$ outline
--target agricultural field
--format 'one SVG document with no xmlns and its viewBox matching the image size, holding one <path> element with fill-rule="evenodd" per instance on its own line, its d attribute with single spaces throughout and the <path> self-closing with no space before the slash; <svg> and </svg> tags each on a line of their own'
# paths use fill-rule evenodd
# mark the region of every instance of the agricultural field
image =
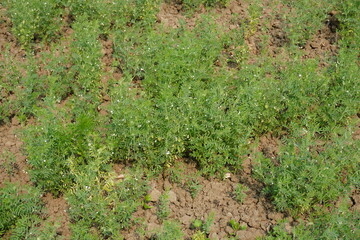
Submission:
<svg viewBox="0 0 360 240">
<path fill-rule="evenodd" d="M 360 1 L 354 0 L 29 0 L 0 0 L 0 239 L 68 240 L 129 239 L 177 240 L 256 239 L 358 239 L 360 233 Z"/>
</svg>

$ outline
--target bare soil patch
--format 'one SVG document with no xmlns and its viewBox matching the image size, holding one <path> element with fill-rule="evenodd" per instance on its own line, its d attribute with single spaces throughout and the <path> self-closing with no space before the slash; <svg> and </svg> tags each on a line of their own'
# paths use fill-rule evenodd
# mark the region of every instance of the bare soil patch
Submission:
<svg viewBox="0 0 360 240">
<path fill-rule="evenodd" d="M 185 188 L 186 182 L 174 183 L 171 179 L 175 176 L 166 174 L 151 182 L 151 187 L 150 195 L 152 198 L 151 209 L 143 209 L 142 207 L 134 214 L 134 218 L 140 220 L 141 224 L 135 226 L 124 233 L 125 239 L 140 239 L 137 229 L 142 226 L 146 226 L 146 232 L 145 239 L 151 238 L 160 228 L 162 222 L 157 215 L 160 195 L 166 193 L 169 195 L 170 211 L 169 219 L 175 220 L 181 223 L 182 230 L 185 234 L 186 239 L 191 239 L 191 236 L 196 233 L 196 230 L 191 228 L 192 222 L 196 219 L 204 221 L 213 213 L 215 217 L 209 235 L 210 239 L 225 239 L 233 234 L 242 239 L 255 239 L 266 234 L 277 221 L 284 218 L 284 214 L 275 211 L 273 207 L 268 200 L 259 194 L 259 184 L 251 178 L 251 163 L 245 160 L 243 173 L 236 175 L 231 175 L 226 179 L 222 180 L 214 179 L 206 179 L 202 177 L 196 177 L 199 188 L 199 191 L 192 197 L 190 192 Z M 234 199 L 234 191 L 238 183 L 242 183 L 249 188 L 246 192 L 246 196 L 242 204 Z M 197 171 L 194 164 L 188 163 L 183 165 L 184 174 L 191 176 L 196 176 Z M 244 230 L 234 231 L 229 224 L 230 220 L 234 220 L 247 228 Z"/>
<path fill-rule="evenodd" d="M 22 154 L 21 149 L 22 143 L 17 134 L 21 127 L 19 121 L 15 118 L 13 118 L 11 124 L 5 125 L 0 126 L 0 166 L 0 187 L 3 187 L 4 182 L 11 182 L 13 183 L 18 182 L 22 184 L 28 184 L 30 181 L 27 171 L 26 157 Z"/>
<path fill-rule="evenodd" d="M 334 12 L 330 12 L 328 19 L 325 20 L 323 28 L 318 31 L 306 44 L 304 48 L 305 53 L 304 58 L 314 58 L 319 57 L 323 62 L 327 56 L 335 56 L 338 51 L 337 41 L 339 40 L 339 36 L 337 32 L 340 26 L 340 23 L 336 16 Z"/>
<path fill-rule="evenodd" d="M 164 3 L 161 5 L 159 13 L 157 15 L 157 21 L 165 26 L 165 27 L 176 28 L 180 27 L 180 22 L 183 21 L 185 22 L 187 27 L 191 29 L 195 27 L 197 22 L 201 17 L 202 14 L 206 13 L 210 13 L 216 15 L 215 22 L 221 26 L 225 29 L 231 30 L 239 27 L 241 23 L 240 19 L 244 19 L 246 15 L 246 9 L 247 5 L 241 1 L 231 1 L 227 7 L 219 7 L 210 9 L 206 9 L 204 6 L 200 6 L 191 16 L 185 16 L 184 13 L 183 6 L 175 2 L 173 3 Z"/>
<path fill-rule="evenodd" d="M 70 222 L 70 220 L 67 210 L 68 212 L 68 205 L 64 197 L 55 198 L 52 194 L 48 193 L 41 199 L 44 201 L 46 210 L 47 221 L 55 225 L 58 224 L 60 225 L 58 229 L 57 230 L 57 234 L 63 238 L 64 239 L 70 239 L 71 234 L 69 226 Z"/>
</svg>

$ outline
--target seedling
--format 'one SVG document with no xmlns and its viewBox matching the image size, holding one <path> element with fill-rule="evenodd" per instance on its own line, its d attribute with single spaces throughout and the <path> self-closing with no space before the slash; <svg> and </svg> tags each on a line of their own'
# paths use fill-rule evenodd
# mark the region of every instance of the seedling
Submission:
<svg viewBox="0 0 360 240">
<path fill-rule="evenodd" d="M 247 226 L 245 225 L 241 225 L 240 223 L 233 219 L 232 218 L 229 222 L 229 224 L 231 227 L 235 232 L 241 230 L 246 230 L 247 228 Z"/>
<path fill-rule="evenodd" d="M 143 202 L 143 208 L 146 209 L 150 209 L 153 207 L 149 205 L 149 202 L 151 202 L 151 197 L 148 193 L 147 195 L 145 195 Z"/>
<path fill-rule="evenodd" d="M 249 190 L 248 187 L 245 186 L 239 183 L 236 187 L 233 194 L 234 194 L 235 201 L 236 199 L 239 203 L 243 203 L 243 201 L 244 201 L 246 197 L 246 193 L 245 192 Z"/>
<path fill-rule="evenodd" d="M 200 229 L 203 223 L 200 219 L 195 219 L 197 220 L 194 220 L 191 226 L 193 229 Z"/>
<path fill-rule="evenodd" d="M 210 212 L 208 216 L 205 220 L 201 228 L 203 232 L 206 232 L 204 233 L 209 234 L 210 232 L 211 225 L 212 225 L 215 219 L 215 214 L 214 212 Z"/>
<path fill-rule="evenodd" d="M 191 238 L 193 240 L 207 240 L 210 238 L 207 238 L 205 233 L 201 231 L 197 231 Z"/>
<path fill-rule="evenodd" d="M 202 186 L 203 185 L 200 185 L 197 179 L 192 179 L 186 182 L 186 187 L 190 193 L 191 197 L 194 198 L 196 197 L 197 193 L 201 190 Z"/>
<path fill-rule="evenodd" d="M 236 221 L 233 219 L 232 218 L 229 222 L 229 224 L 232 228 L 234 231 L 238 231 L 240 228 L 240 223 Z"/>
<path fill-rule="evenodd" d="M 165 220 L 170 214 L 170 209 L 169 204 L 170 204 L 169 200 L 169 196 L 168 192 L 166 192 L 160 196 L 159 201 L 157 213 L 158 218 L 161 220 Z"/>
<path fill-rule="evenodd" d="M 4 151 L 0 156 L 1 161 L 3 158 L 3 163 L 1 164 L 0 165 L 1 166 L 4 168 L 8 175 L 13 175 L 17 166 L 16 164 L 16 160 L 15 156 L 12 152 L 8 151 Z"/>
</svg>

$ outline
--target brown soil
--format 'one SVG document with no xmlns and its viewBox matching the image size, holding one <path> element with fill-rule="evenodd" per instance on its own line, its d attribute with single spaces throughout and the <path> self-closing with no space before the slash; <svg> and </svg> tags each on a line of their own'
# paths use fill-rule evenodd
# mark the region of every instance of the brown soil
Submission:
<svg viewBox="0 0 360 240">
<path fill-rule="evenodd" d="M 259 144 L 258 151 L 263 153 L 265 157 L 269 158 L 274 160 L 276 158 L 279 151 L 279 139 L 276 138 L 270 134 L 266 134 L 266 135 L 261 136 L 259 140 Z"/>
<path fill-rule="evenodd" d="M 208 180 L 201 177 L 197 177 L 198 183 L 201 187 L 194 199 L 186 188 L 186 180 L 182 179 L 179 183 L 172 183 L 173 175 L 165 175 L 151 182 L 152 189 L 149 193 L 153 201 L 150 204 L 153 208 L 144 210 L 141 206 L 134 215 L 142 223 L 123 233 L 126 239 L 140 239 L 142 238 L 138 233 L 137 229 L 145 225 L 146 233 L 143 238 L 148 239 L 159 230 L 162 222 L 157 216 L 159 201 L 159 196 L 167 192 L 169 195 L 170 208 L 171 212 L 169 216 L 170 219 L 176 220 L 182 224 L 182 230 L 185 234 L 187 240 L 197 231 L 191 228 L 191 224 L 195 219 L 206 220 L 211 213 L 215 214 L 215 218 L 210 230 L 209 239 L 224 239 L 234 234 L 242 239 L 255 239 L 266 234 L 271 227 L 276 224 L 278 220 L 283 219 L 284 215 L 275 211 L 267 199 L 259 195 L 259 184 L 251 178 L 251 164 L 248 158 L 244 163 L 244 169 L 241 175 L 229 175 L 222 181 L 215 179 Z M 238 183 L 241 183 L 249 188 L 243 203 L 237 202 L 234 198 L 234 191 Z M 187 163 L 182 165 L 183 173 L 189 176 L 196 176 L 197 171 L 194 164 Z M 229 226 L 229 221 L 233 219 L 238 222 L 243 226 L 246 226 L 246 230 L 240 230 L 236 232 Z"/>
<path fill-rule="evenodd" d="M 360 212 L 360 190 L 358 189 L 354 189 L 350 197 L 351 203 L 351 210 L 355 211 Z"/>
<path fill-rule="evenodd" d="M 340 23 L 336 17 L 335 12 L 331 12 L 328 19 L 324 23 L 323 28 L 316 33 L 306 44 L 304 48 L 305 53 L 304 58 L 314 58 L 319 57 L 323 62 L 325 59 L 325 57 L 332 56 L 336 55 L 338 50 L 337 42 L 339 38 L 337 31 L 340 27 Z"/>
<path fill-rule="evenodd" d="M 21 127 L 19 121 L 13 117 L 11 125 L 6 125 L 0 126 L 0 162 L 1 166 L 0 171 L 0 187 L 3 187 L 4 182 L 17 182 L 23 184 L 28 184 L 30 181 L 27 171 L 26 157 L 22 154 L 21 149 L 22 143 L 18 137 L 17 133 Z"/>
<path fill-rule="evenodd" d="M 231 1 L 227 8 L 220 8 L 206 9 L 201 5 L 192 16 L 185 16 L 181 4 L 171 3 L 163 3 L 157 16 L 158 22 L 163 24 L 165 27 L 176 28 L 180 27 L 180 21 L 184 21 L 187 27 L 191 29 L 195 27 L 197 22 L 200 18 L 202 14 L 207 13 L 213 14 L 215 17 L 215 21 L 226 30 L 231 30 L 239 27 L 242 19 L 246 16 L 246 4 L 242 1 Z"/>
<path fill-rule="evenodd" d="M 47 222 L 53 223 L 53 225 L 54 225 L 58 224 L 59 226 L 57 230 L 57 235 L 61 236 L 64 239 L 70 239 L 71 234 L 69 226 L 70 222 L 70 219 L 68 213 L 68 205 L 64 197 L 55 198 L 52 194 L 48 193 L 41 199 L 44 201 L 45 205 L 45 210 L 47 218 Z"/>
</svg>

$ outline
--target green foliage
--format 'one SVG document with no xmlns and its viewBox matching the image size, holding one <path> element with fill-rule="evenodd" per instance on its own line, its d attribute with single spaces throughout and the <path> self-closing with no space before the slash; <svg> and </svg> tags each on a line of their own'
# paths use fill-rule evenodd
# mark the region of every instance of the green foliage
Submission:
<svg viewBox="0 0 360 240">
<path fill-rule="evenodd" d="M 45 239 L 53 240 L 58 239 L 57 230 L 59 226 L 58 224 L 50 222 L 44 222 L 43 220 L 36 216 L 31 216 L 29 217 L 24 217 L 19 220 L 16 224 L 15 228 L 12 229 L 11 232 L 10 240 L 17 240 L 28 239 L 32 240 Z"/>
<path fill-rule="evenodd" d="M 350 130 L 334 134 L 333 143 L 328 143 L 325 149 L 321 149 L 321 145 L 317 145 L 313 138 L 314 130 L 310 130 L 305 136 L 297 139 L 287 139 L 287 143 L 282 148 L 277 159 L 278 164 L 267 158 L 259 157 L 259 162 L 255 169 L 255 175 L 266 184 L 264 191 L 270 195 L 278 209 L 282 211 L 288 211 L 294 213 L 302 213 L 308 211 L 317 204 L 327 204 L 335 200 L 344 193 L 349 191 L 349 186 L 354 182 L 348 177 L 354 175 L 358 166 L 359 143 L 352 139 Z"/>
<path fill-rule="evenodd" d="M 245 201 L 246 196 L 247 196 L 245 192 L 249 190 L 248 187 L 245 186 L 239 183 L 236 187 L 233 193 L 235 198 L 239 203 L 243 203 L 244 199 Z"/>
<path fill-rule="evenodd" d="M 201 187 L 195 175 L 187 176 L 175 168 L 180 158 L 194 161 L 204 175 L 209 175 L 239 170 L 244 155 L 249 153 L 249 143 L 268 133 L 283 142 L 277 157 L 271 160 L 260 154 L 254 172 L 256 176 L 265 186 L 264 191 L 280 210 L 295 214 L 313 212 L 319 204 L 328 207 L 341 196 L 349 193 L 350 187 L 359 187 L 360 177 L 358 169 L 359 142 L 353 139 L 351 129 L 353 116 L 359 113 L 360 92 L 359 45 L 359 1 L 322 0 L 318 1 L 273 1 L 285 5 L 281 10 L 272 9 L 275 17 L 280 16 L 288 43 L 281 48 L 287 56 L 267 56 L 270 51 L 264 43 L 271 34 L 267 32 L 263 42 L 257 44 L 258 56 L 250 52 L 249 40 L 271 22 L 262 18 L 264 10 L 273 7 L 261 1 L 250 1 L 245 19 L 234 16 L 231 23 L 242 27 L 225 32 L 207 13 L 197 20 L 195 28 L 189 30 L 184 20 L 176 30 L 155 23 L 161 0 L 138 0 L 110 1 L 68 0 L 24 1 L 6 0 L 4 5 L 12 23 L 11 31 L 23 47 L 29 49 L 41 40 L 35 52 L 23 56 L 9 43 L 2 52 L 0 64 L 0 122 L 6 122 L 15 115 L 23 122 L 32 117 L 36 122 L 28 126 L 23 135 L 31 179 L 38 187 L 55 194 L 65 194 L 70 206 L 71 227 L 73 239 L 121 239 L 120 231 L 132 224 L 132 214 L 138 207 L 149 208 L 146 184 L 139 173 L 125 174 L 125 179 L 117 180 L 111 169 L 111 163 L 129 163 L 153 176 L 164 170 L 172 173 L 172 181 L 179 183 L 194 197 Z M 13 239 L 56 239 L 56 227 L 44 227 L 38 189 L 6 185 L 0 192 L 0 233 L 11 231 Z M 312 216 L 310 224 L 299 224 L 289 236 L 281 224 L 273 229 L 273 239 L 355 239 L 358 234 L 357 214 L 341 209 L 330 213 L 318 212 Z M 317 59 L 304 59 L 304 51 L 300 49 L 326 22 L 332 10 L 340 21 L 337 54 L 326 59 L 326 67 Z M 160 199 L 158 215 L 165 222 L 156 239 L 183 239 L 180 224 L 166 220 L 170 214 L 168 194 L 164 194 Z M 104 76 L 103 55 L 101 41 L 105 38 L 113 39 L 114 50 L 112 67 L 116 67 L 122 75 L 103 84 Z M 208 7 L 225 6 L 229 0 L 182 0 L 183 9 L 193 11 L 201 5 Z M 206 239 L 215 216 L 210 214 L 205 220 L 197 223 L 194 239 Z M 50 43 L 60 32 L 62 17 L 68 19 L 72 33 L 60 38 L 61 42 Z M 111 97 L 108 115 L 100 116 L 97 111 L 105 93 Z M 236 200 L 243 201 L 247 188 L 238 184 L 234 193 Z M 1 164 L 10 175 L 14 169 L 14 161 L 10 159 Z M 239 223 L 232 221 L 230 225 L 236 231 L 242 229 Z"/>
<path fill-rule="evenodd" d="M 201 229 L 204 233 L 208 234 L 210 233 L 210 229 L 215 219 L 215 214 L 214 212 L 210 212 L 207 217 L 203 223 L 201 227 Z"/>
<path fill-rule="evenodd" d="M 6 183 L 4 187 L 0 189 L 0 233 L 4 233 L 6 231 L 11 230 L 12 234 L 10 239 L 22 239 L 17 236 L 23 236 L 30 233 L 29 229 L 37 223 L 39 222 L 39 217 L 42 212 L 43 204 L 40 198 L 42 193 L 36 188 L 24 185 L 21 186 L 16 184 Z"/>
<path fill-rule="evenodd" d="M 196 234 L 194 234 L 192 238 L 195 239 L 202 239 L 203 236 L 206 240 L 206 235 L 209 234 L 210 230 L 211 227 L 215 219 L 215 214 L 214 212 L 210 212 L 206 219 L 203 221 L 199 219 L 196 219 L 192 222 L 191 227 L 192 229 L 196 229 L 198 230 Z"/>
<path fill-rule="evenodd" d="M 74 234 L 75 240 L 84 234 L 92 239 L 102 239 L 106 238 L 121 239 L 120 230 L 130 226 L 132 214 L 142 203 L 141 198 L 145 195 L 148 188 L 146 182 L 142 181 L 140 173 L 134 172 L 122 181 L 115 181 L 113 175 L 108 173 L 106 169 L 106 160 L 102 158 L 103 152 L 99 151 L 96 160 L 88 165 L 79 170 L 75 173 L 76 179 L 76 183 L 72 190 L 67 193 L 67 199 L 70 206 L 69 213 L 73 223 L 71 227 Z"/>
<path fill-rule="evenodd" d="M 185 9 L 188 10 L 195 10 L 201 5 L 212 7 L 217 6 L 225 7 L 230 1 L 231 0 L 182 0 L 181 2 Z"/>
<path fill-rule="evenodd" d="M 76 116 L 70 116 L 67 112 L 54 108 L 39 110 L 37 115 L 40 120 L 39 124 L 27 128 L 24 134 L 23 138 L 26 145 L 26 151 L 28 155 L 28 161 L 32 168 L 30 172 L 31 177 L 34 182 L 45 190 L 50 191 L 56 195 L 71 187 L 74 181 L 74 174 L 70 168 L 76 169 L 91 162 L 94 158 L 92 155 L 93 148 L 101 143 L 96 139 L 95 130 L 95 120 L 90 114 L 80 113 Z M 52 113 L 57 110 L 56 114 Z"/>
<path fill-rule="evenodd" d="M 188 179 L 185 183 L 184 188 L 185 186 L 185 189 L 189 191 L 192 198 L 195 198 L 198 193 L 202 188 L 202 184 L 201 186 L 196 178 L 193 179 Z"/>
<path fill-rule="evenodd" d="M 18 39 L 19 43 L 25 47 L 27 47 L 36 40 L 43 40 L 47 41 L 51 40 L 55 38 L 58 31 L 60 30 L 62 9 L 58 5 L 58 1 L 54 0 L 29 0 L 25 1 L 21 0 L 6 0 L 5 6 L 8 8 L 8 13 L 11 19 L 12 23 L 12 31 L 15 37 Z"/>
<path fill-rule="evenodd" d="M 13 175 L 15 170 L 17 167 L 16 163 L 16 159 L 15 155 L 11 152 L 7 150 L 4 150 L 0 155 L 1 165 L 0 163 L 1 168 L 3 168 L 6 172 L 9 175 Z"/>
<path fill-rule="evenodd" d="M 0 71 L 1 77 L 0 85 L 2 89 L 2 93 L 0 98 L 3 106 L 0 109 L 3 120 L 12 115 L 18 115 L 21 120 L 26 120 L 28 117 L 33 116 L 35 110 L 39 104 L 39 102 L 45 95 L 46 90 L 45 79 L 43 76 L 39 76 L 38 71 L 39 71 L 39 67 L 33 55 L 30 54 L 25 62 L 20 62 L 18 59 L 10 57 L 0 65 Z M 5 56 L 8 56 L 9 52 L 5 51 Z"/>
<path fill-rule="evenodd" d="M 160 0 L 127 0 L 119 1 L 87 0 L 68 0 L 63 4 L 69 9 L 71 17 L 72 15 L 76 19 L 82 15 L 86 15 L 86 18 L 91 21 L 95 21 L 99 22 L 101 31 L 107 34 L 113 29 L 123 29 L 126 27 L 134 24 L 142 26 L 150 26 L 154 24 L 156 20 L 156 14 L 159 8 Z"/>
<path fill-rule="evenodd" d="M 329 13 L 334 7 L 334 1 L 320 0 L 321 1 L 309 0 L 302 0 L 298 1 L 288 0 L 282 0 L 282 3 L 291 8 L 291 11 L 289 11 L 283 15 L 287 26 L 286 31 L 290 40 L 291 40 L 292 44 L 303 46 L 310 37 L 318 30 L 320 30 L 323 25 L 323 23 L 327 18 Z"/>
<path fill-rule="evenodd" d="M 164 221 L 161 231 L 158 233 L 156 235 L 155 239 L 160 240 L 166 240 L 170 239 L 179 240 L 184 239 L 184 235 L 181 230 L 181 226 L 178 222 L 170 221 Z"/>
<path fill-rule="evenodd" d="M 302 222 L 298 225 L 293 228 L 292 233 L 288 233 L 285 229 L 285 222 L 282 222 L 275 226 L 269 235 L 263 239 L 294 239 L 304 240 L 308 239 L 313 240 L 324 240 L 347 239 L 356 239 L 359 234 L 359 212 L 355 211 L 356 212 L 350 211 L 346 206 L 342 205 L 339 209 L 334 209 L 330 212 L 326 212 L 318 213 L 311 217 L 308 222 Z"/>
<path fill-rule="evenodd" d="M 168 192 L 166 192 L 160 196 L 159 200 L 158 209 L 156 213 L 159 219 L 162 221 L 168 218 L 171 212 L 170 207 L 169 195 Z"/>
<path fill-rule="evenodd" d="M 240 230 L 240 223 L 237 222 L 233 219 L 232 218 L 229 222 L 229 224 L 234 231 L 236 231 Z"/>
<path fill-rule="evenodd" d="M 205 233 L 200 231 L 197 231 L 196 233 L 192 235 L 191 239 L 194 240 L 206 240 L 209 238 L 207 238 Z"/>
<path fill-rule="evenodd" d="M 151 197 L 148 193 L 147 195 L 145 195 L 143 202 L 143 208 L 145 209 L 149 209 L 153 207 L 148 204 L 151 202 Z"/>
<path fill-rule="evenodd" d="M 232 108 L 235 104 L 229 96 L 227 83 L 228 77 L 225 72 L 216 74 L 212 65 L 221 52 L 221 41 L 217 40 L 217 32 L 206 27 L 207 19 L 193 32 L 179 29 L 169 34 L 160 34 L 153 32 L 146 35 L 146 39 L 138 39 L 144 46 L 133 48 L 138 44 L 134 39 L 122 40 L 124 35 L 117 35 L 115 43 L 115 51 L 122 60 L 126 69 L 124 77 L 125 82 L 115 89 L 113 95 L 111 132 L 115 135 L 113 141 L 116 147 L 115 151 L 119 159 L 136 159 L 139 164 L 158 170 L 173 163 L 179 157 L 192 157 L 206 173 L 213 174 L 224 170 L 226 166 L 239 166 L 240 162 L 238 156 L 243 149 L 239 148 L 247 133 L 238 124 L 238 112 Z M 133 79 L 140 79 L 142 91 L 138 92 L 134 87 Z M 128 41 L 129 46 L 118 47 L 119 42 Z M 132 87 L 132 91 L 127 90 Z"/>
<path fill-rule="evenodd" d="M 195 219 L 192 223 L 192 227 L 195 229 L 200 229 L 203 223 L 200 219 Z"/>
<path fill-rule="evenodd" d="M 229 226 L 233 229 L 233 232 L 229 234 L 232 236 L 235 236 L 237 231 L 241 230 L 245 230 L 247 229 L 247 225 L 240 225 L 240 223 L 233 219 L 232 218 L 229 222 Z M 229 238 L 232 239 L 233 239 L 233 237 Z"/>
<path fill-rule="evenodd" d="M 73 86 L 75 94 L 80 95 L 84 95 L 85 98 L 89 93 L 93 94 L 95 99 L 98 92 L 100 81 L 101 73 L 101 59 L 102 55 L 101 50 L 101 45 L 98 39 L 100 33 L 99 30 L 99 25 L 97 21 L 88 22 L 86 15 L 81 15 L 73 25 L 74 31 L 74 40 L 71 45 L 71 58 L 73 65 L 70 71 L 73 75 L 75 86 Z"/>
</svg>

